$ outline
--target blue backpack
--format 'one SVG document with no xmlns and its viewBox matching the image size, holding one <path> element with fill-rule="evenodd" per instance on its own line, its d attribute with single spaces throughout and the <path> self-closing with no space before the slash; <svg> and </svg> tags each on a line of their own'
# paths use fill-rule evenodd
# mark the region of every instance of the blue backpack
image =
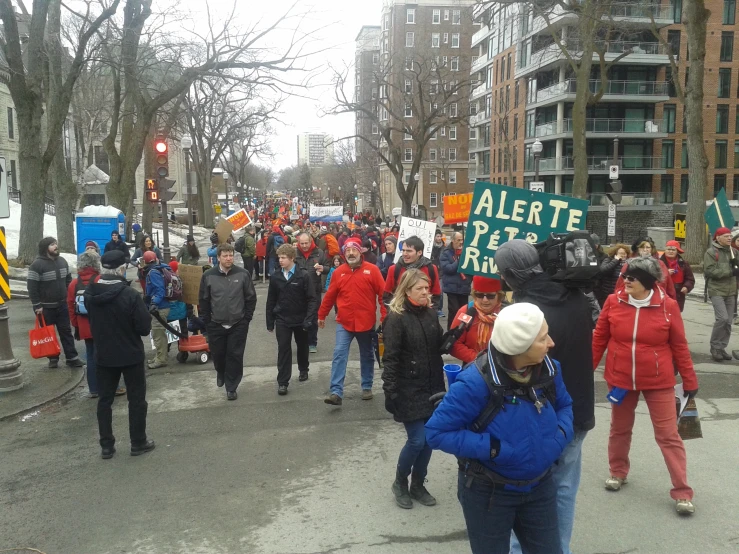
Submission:
<svg viewBox="0 0 739 554">
<path fill-rule="evenodd" d="M 285 243 L 285 241 L 282 235 L 278 234 L 276 234 L 273 239 L 273 247 L 274 255 L 276 255 L 276 253 L 277 249 Z"/>
<path fill-rule="evenodd" d="M 74 309 L 76 315 L 82 315 L 87 316 L 88 312 L 84 300 L 84 293 L 86 289 L 87 285 L 84 284 L 81 278 L 78 277 L 75 289 L 75 305 Z M 90 280 L 93 282 L 93 279 Z"/>
</svg>

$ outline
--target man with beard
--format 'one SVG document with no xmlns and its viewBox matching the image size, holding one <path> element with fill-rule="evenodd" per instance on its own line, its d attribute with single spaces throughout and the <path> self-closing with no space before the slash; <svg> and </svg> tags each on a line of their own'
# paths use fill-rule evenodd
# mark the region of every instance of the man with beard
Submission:
<svg viewBox="0 0 739 554">
<path fill-rule="evenodd" d="M 334 305 L 338 306 L 335 350 L 334 350 L 331 374 L 330 395 L 323 400 L 326 404 L 341 406 L 343 399 L 343 387 L 351 341 L 356 337 L 360 350 L 362 400 L 369 400 L 373 398 L 372 390 L 374 371 L 374 355 L 373 340 L 376 321 L 377 304 L 379 303 L 381 312 L 381 321 L 386 317 L 386 308 L 382 300 L 384 284 L 379 268 L 363 260 L 361 253 L 361 242 L 354 238 L 348 238 L 344 245 L 344 255 L 347 262 L 334 270 L 329 288 L 318 312 L 318 326 L 324 328 L 326 319 Z"/>
<path fill-rule="evenodd" d="M 414 235 L 403 241 L 401 257 L 392 270 L 388 271 L 388 275 L 385 285 L 385 290 L 384 299 L 385 303 L 389 303 L 394 295 L 396 287 L 405 271 L 412 268 L 419 269 L 429 277 L 430 281 L 430 291 L 432 295 L 432 303 L 434 308 L 438 309 L 441 292 L 440 281 L 436 266 L 427 258 L 423 256 L 424 248 L 424 243 L 420 238 Z"/>
<path fill-rule="evenodd" d="M 46 325 L 55 325 L 57 329 L 66 360 L 66 366 L 82 368 L 83 364 L 79 358 L 71 328 L 70 317 L 67 304 L 67 291 L 72 278 L 67 262 L 60 254 L 57 241 L 54 237 L 45 237 L 38 244 L 38 256 L 29 268 L 27 280 L 27 288 L 35 313 L 39 319 L 42 315 Z M 49 358 L 49 368 L 58 368 L 59 356 Z"/>
<path fill-rule="evenodd" d="M 198 265 L 200 254 L 199 250 L 195 242 L 193 235 L 187 235 L 185 244 L 180 249 L 176 257 L 176 259 L 179 263 L 187 265 Z"/>
<path fill-rule="evenodd" d="M 322 276 L 327 275 L 330 269 L 330 262 L 323 251 L 317 247 L 309 233 L 303 232 L 298 237 L 298 249 L 294 264 L 307 271 L 315 290 L 315 295 L 320 303 L 323 288 L 322 281 Z M 315 322 L 308 330 L 308 335 L 309 353 L 317 353 L 318 326 Z"/>
<path fill-rule="evenodd" d="M 111 231 L 111 241 L 105 244 L 104 250 L 104 254 L 113 250 L 120 250 L 124 254 L 127 264 L 130 260 L 130 252 L 127 244 L 122 240 L 120 238 L 118 231 Z"/>
</svg>

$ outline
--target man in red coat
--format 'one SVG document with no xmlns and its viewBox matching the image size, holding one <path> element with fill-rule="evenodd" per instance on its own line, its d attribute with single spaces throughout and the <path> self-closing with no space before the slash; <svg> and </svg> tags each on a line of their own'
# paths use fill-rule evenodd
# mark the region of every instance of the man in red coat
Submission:
<svg viewBox="0 0 739 554">
<path fill-rule="evenodd" d="M 340 266 L 334 270 L 329 287 L 318 312 L 318 326 L 324 328 L 326 318 L 335 304 L 338 308 L 336 338 L 331 372 L 330 395 L 323 400 L 327 404 L 342 406 L 343 388 L 349 352 L 352 340 L 356 337 L 360 350 L 362 400 L 371 400 L 374 372 L 374 354 L 373 339 L 375 330 L 377 306 L 379 303 L 382 321 L 386 315 L 386 308 L 382 301 L 382 297 L 385 284 L 378 267 L 363 260 L 361 252 L 361 242 L 354 238 L 348 238 L 344 244 L 343 251 L 347 263 Z"/>
</svg>

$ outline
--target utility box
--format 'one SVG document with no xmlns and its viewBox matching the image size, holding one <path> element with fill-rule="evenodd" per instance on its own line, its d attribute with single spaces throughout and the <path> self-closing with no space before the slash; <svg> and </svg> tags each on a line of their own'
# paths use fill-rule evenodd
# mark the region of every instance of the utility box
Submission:
<svg viewBox="0 0 739 554">
<path fill-rule="evenodd" d="M 116 230 L 119 234 L 121 239 L 125 241 L 125 217 L 123 212 L 111 206 L 95 206 L 86 206 L 81 212 L 76 214 L 75 220 L 76 232 L 76 246 L 78 254 L 84 252 L 86 242 L 91 240 L 96 242 L 99 246 L 102 253 L 106 243 L 111 240 L 111 233 Z"/>
</svg>

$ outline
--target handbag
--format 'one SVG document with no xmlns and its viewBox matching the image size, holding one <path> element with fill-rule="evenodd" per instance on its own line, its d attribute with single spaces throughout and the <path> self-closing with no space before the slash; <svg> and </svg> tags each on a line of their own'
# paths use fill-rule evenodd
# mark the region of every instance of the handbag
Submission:
<svg viewBox="0 0 739 554">
<path fill-rule="evenodd" d="M 36 317 L 36 321 L 35 328 L 29 331 L 30 347 L 30 354 L 35 359 L 47 357 L 55 358 L 59 356 L 61 352 L 59 341 L 58 341 L 54 325 L 46 325 L 44 316 Z M 39 322 L 40 318 L 41 324 Z"/>
</svg>

